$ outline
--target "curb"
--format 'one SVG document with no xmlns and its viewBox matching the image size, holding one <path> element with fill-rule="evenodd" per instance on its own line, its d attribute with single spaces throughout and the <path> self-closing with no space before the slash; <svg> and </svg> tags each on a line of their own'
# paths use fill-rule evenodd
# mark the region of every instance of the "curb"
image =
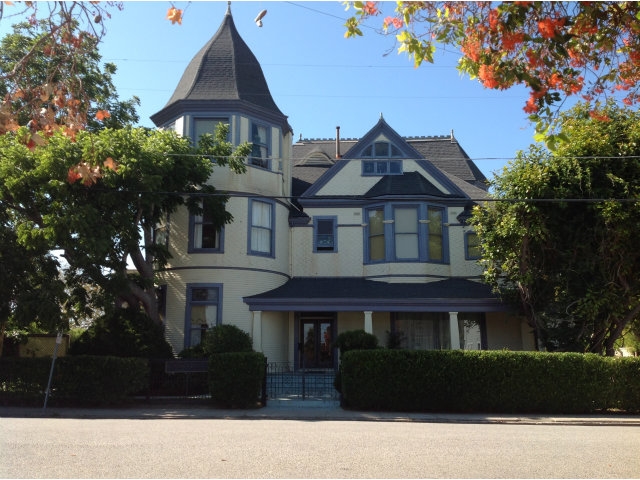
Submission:
<svg viewBox="0 0 640 480">
<path fill-rule="evenodd" d="M 301 405 L 288 403 L 284 405 L 268 405 L 264 408 L 244 410 L 231 410 L 212 408 L 201 405 L 165 405 L 112 408 L 50 408 L 0 407 L 0 418 L 96 419 L 154 419 L 158 420 L 185 419 L 205 420 L 213 419 L 315 421 L 350 421 L 481 424 L 606 426 L 640 426 L 640 416 L 620 415 L 584 415 L 580 416 L 558 415 L 553 416 L 539 415 L 460 414 L 430 413 L 367 412 L 344 409 L 332 402 L 316 402 L 308 401 Z"/>
</svg>

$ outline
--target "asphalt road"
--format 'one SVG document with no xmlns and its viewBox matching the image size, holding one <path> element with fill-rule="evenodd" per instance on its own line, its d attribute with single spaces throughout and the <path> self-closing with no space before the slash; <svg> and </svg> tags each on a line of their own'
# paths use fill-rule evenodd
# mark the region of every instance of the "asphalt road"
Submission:
<svg viewBox="0 0 640 480">
<path fill-rule="evenodd" d="M 0 478 L 364 478 L 638 478 L 640 474 L 640 426 L 535 425 L 447 423 L 247 419 L 150 419 L 0 418 Z"/>
</svg>

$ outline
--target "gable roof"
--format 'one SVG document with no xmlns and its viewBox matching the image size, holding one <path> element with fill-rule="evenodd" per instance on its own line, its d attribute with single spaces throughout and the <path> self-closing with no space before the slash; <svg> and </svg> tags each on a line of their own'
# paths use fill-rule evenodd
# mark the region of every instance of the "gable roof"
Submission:
<svg viewBox="0 0 640 480">
<path fill-rule="evenodd" d="M 402 138 L 422 159 L 426 159 L 450 181 L 471 198 L 487 198 L 488 180 L 461 146 L 455 137 L 450 135 L 410 137 Z M 334 158 L 338 149 L 344 153 L 340 159 L 336 160 L 334 164 L 340 164 L 341 159 L 348 159 L 356 155 L 354 146 L 362 141 L 352 138 L 340 139 L 337 148 L 336 139 L 300 139 L 292 145 L 292 155 L 294 162 L 292 173 L 294 179 L 300 179 L 299 188 L 304 185 L 308 188 L 323 175 L 332 164 L 326 164 L 323 168 L 311 169 L 307 168 L 305 160 L 313 156 L 318 156 L 320 152 L 328 158 Z M 302 192 L 298 190 L 295 196 L 299 196 Z"/>
<path fill-rule="evenodd" d="M 163 125 L 187 110 L 207 111 L 224 108 L 228 111 L 241 111 L 245 109 L 266 116 L 277 123 L 281 123 L 284 131 L 291 131 L 287 118 L 278 108 L 271 95 L 259 62 L 237 31 L 229 7 L 221 25 L 215 34 L 191 60 L 183 74 L 173 94 L 163 109 L 151 116 L 151 120 L 158 126 Z"/>
</svg>

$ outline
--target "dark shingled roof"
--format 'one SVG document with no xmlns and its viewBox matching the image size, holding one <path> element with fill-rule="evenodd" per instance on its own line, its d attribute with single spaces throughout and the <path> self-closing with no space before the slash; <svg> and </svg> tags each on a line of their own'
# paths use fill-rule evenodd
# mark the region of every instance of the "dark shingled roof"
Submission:
<svg viewBox="0 0 640 480">
<path fill-rule="evenodd" d="M 287 131 L 292 131 L 285 118 L 273 100 L 259 62 L 237 31 L 229 8 L 217 32 L 201 49 L 193 58 L 184 72 L 173 94 L 164 108 L 150 118 L 158 125 L 170 120 L 167 116 L 169 112 L 173 112 L 180 103 L 190 107 L 196 105 L 201 109 L 216 104 L 221 105 L 225 102 L 240 102 L 250 108 L 255 107 L 283 120 Z"/>
<path fill-rule="evenodd" d="M 410 137 L 404 139 L 425 158 L 431 161 L 436 167 L 461 179 L 475 186 L 487 190 L 487 177 L 482 173 L 453 136 L 441 136 L 439 137 Z"/>
<path fill-rule="evenodd" d="M 401 310 L 408 311 L 425 308 L 435 311 L 475 311 L 502 310 L 504 307 L 488 285 L 463 278 L 454 278 L 438 281 L 422 283 L 391 283 L 369 280 L 358 277 L 294 277 L 281 286 L 270 291 L 243 298 L 252 310 L 276 310 L 281 308 L 318 309 L 325 311 L 370 310 L 376 311 Z M 458 310 L 447 310 L 454 307 Z"/>
<path fill-rule="evenodd" d="M 446 173 L 449 178 L 453 176 L 479 189 L 487 191 L 487 179 L 470 158 L 454 137 L 448 136 L 420 137 L 405 137 L 404 140 L 416 150 L 424 158 L 428 160 L 436 167 Z M 292 154 L 294 161 L 293 176 L 300 178 L 305 175 L 304 180 L 309 183 L 314 183 L 324 172 L 316 171 L 317 176 L 314 180 L 308 175 L 309 171 L 303 171 L 304 160 L 314 153 L 321 152 L 329 158 L 334 158 L 336 149 L 335 139 L 301 139 L 292 145 Z M 340 139 L 340 149 L 343 156 L 356 144 L 358 139 Z M 470 189 L 473 193 L 471 198 L 480 198 L 482 195 L 474 189 Z M 457 183 L 467 193 L 467 189 Z"/>
<path fill-rule="evenodd" d="M 439 197 L 448 196 L 443 194 L 440 190 L 425 178 L 419 172 L 407 172 L 401 175 L 391 175 L 383 176 L 365 195 L 365 197 L 378 197 L 388 195 L 423 195 Z"/>
</svg>

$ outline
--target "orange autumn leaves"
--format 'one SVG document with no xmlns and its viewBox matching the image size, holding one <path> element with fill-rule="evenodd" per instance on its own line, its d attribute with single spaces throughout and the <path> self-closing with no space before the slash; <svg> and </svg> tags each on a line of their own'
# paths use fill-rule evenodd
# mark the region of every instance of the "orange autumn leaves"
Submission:
<svg viewBox="0 0 640 480">
<path fill-rule="evenodd" d="M 97 183 L 98 179 L 102 177 L 102 168 L 98 165 L 92 165 L 86 162 L 80 162 L 68 170 L 67 181 L 72 184 L 79 180 L 84 186 L 90 186 Z M 119 164 L 110 157 L 109 157 L 103 162 L 103 166 L 107 169 L 117 172 Z"/>
<path fill-rule="evenodd" d="M 100 165 L 93 165 L 85 161 L 82 161 L 68 169 L 67 180 L 71 185 L 78 181 L 79 181 L 86 186 L 90 186 L 96 183 L 102 176 L 103 171 Z M 119 165 L 113 158 L 109 157 L 102 164 L 104 168 L 112 171 L 117 172 Z M 110 118 L 110 113 L 106 110 L 98 110 L 96 113 L 96 119 L 102 121 L 105 119 Z"/>
<path fill-rule="evenodd" d="M 173 5 L 168 11 L 167 14 L 166 19 L 171 21 L 172 25 L 177 23 L 180 25 L 182 24 L 182 20 L 183 10 L 175 8 Z"/>
<path fill-rule="evenodd" d="M 640 2 L 535 2 L 531 1 L 499 2 L 469 1 L 419 2 L 398 1 L 393 15 L 383 15 L 382 30 L 386 33 L 395 33 L 400 44 L 399 51 L 408 52 L 418 67 L 424 60 L 433 64 L 436 47 L 446 45 L 457 46 L 462 54 L 457 69 L 489 88 L 502 90 L 521 84 L 529 89 L 529 95 L 523 108 L 535 121 L 553 118 L 551 107 L 559 105 L 569 96 L 578 95 L 586 102 L 594 102 L 610 95 L 628 106 L 640 101 Z M 352 2 L 356 14 L 345 23 L 347 37 L 363 34 L 359 27 L 367 19 L 383 14 L 381 2 L 360 2 Z"/>
</svg>

